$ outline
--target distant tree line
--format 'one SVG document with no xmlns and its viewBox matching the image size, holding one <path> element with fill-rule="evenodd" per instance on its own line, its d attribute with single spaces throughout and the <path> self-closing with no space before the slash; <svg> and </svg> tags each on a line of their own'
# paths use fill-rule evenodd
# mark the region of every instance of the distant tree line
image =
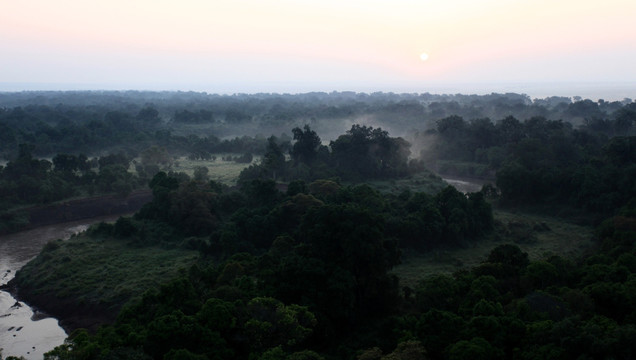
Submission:
<svg viewBox="0 0 636 360">
<path fill-rule="evenodd" d="M 18 157 L 9 162 L 4 166 L 0 166 L 0 198 L 3 209 L 22 204 L 37 204 L 48 203 L 77 195 L 112 192 L 116 192 L 123 195 L 144 184 L 137 178 L 127 171 L 131 160 L 125 155 L 120 153 L 90 159 L 82 154 L 78 156 L 67 154 L 57 154 L 51 161 L 43 159 L 35 159 L 32 155 L 33 146 L 22 144 Z"/>
<path fill-rule="evenodd" d="M 568 163 L 575 165 L 586 156 L 598 153 L 603 145 L 612 137 L 621 136 L 628 136 L 636 134 L 636 104 L 631 104 L 617 111 L 615 120 L 604 120 L 597 118 L 587 118 L 584 124 L 577 126 L 562 120 L 549 120 L 544 117 L 534 117 L 521 121 L 511 115 L 496 122 L 484 117 L 467 121 L 463 117 L 455 115 L 437 120 L 435 127 L 424 132 L 417 132 L 413 143 L 420 145 L 428 145 L 422 151 L 422 157 L 430 161 L 441 160 L 450 160 L 481 163 L 495 170 L 499 169 L 508 158 L 508 153 L 514 157 L 527 156 L 541 157 L 552 163 L 559 161 L 563 164 Z M 537 147 L 542 147 L 542 153 L 536 153 Z"/>
<path fill-rule="evenodd" d="M 38 144 L 33 150 L 34 155 L 51 156 L 57 153 L 82 153 L 90 155 L 106 152 L 124 152 L 134 157 L 146 148 L 156 146 L 167 148 L 171 153 L 189 155 L 197 158 L 206 159 L 214 153 L 228 152 L 233 153 L 242 153 L 247 152 L 258 153 L 266 142 L 265 138 L 245 136 L 222 140 L 213 135 L 184 135 L 174 135 L 170 127 L 164 124 L 157 118 L 156 109 L 148 107 L 140 110 L 137 115 L 112 111 L 106 112 L 103 116 L 90 112 L 86 109 L 80 109 L 69 117 L 50 109 L 28 109 L 16 108 L 4 111 L 0 109 L 0 153 L 9 158 L 15 157 L 20 143 Z"/>
<path fill-rule="evenodd" d="M 521 94 L 453 95 L 333 92 L 335 93 L 226 95 L 186 92 L 115 92 L 40 92 L 0 93 L 0 153 L 9 158 L 17 155 L 17 146 L 22 143 L 38 144 L 35 155 L 48 156 L 58 153 L 82 153 L 93 155 L 98 152 L 139 151 L 153 145 L 168 147 L 170 151 L 195 152 L 187 146 L 193 143 L 191 137 L 223 139 L 262 136 L 263 140 L 271 134 L 280 134 L 288 129 L 308 124 L 328 138 L 335 139 L 353 122 L 364 124 L 364 119 L 405 138 L 414 129 L 434 129 L 438 120 L 454 116 L 470 119 L 501 119 L 510 116 L 521 119 L 540 117 L 550 120 L 562 120 L 577 126 L 585 125 L 603 132 L 621 131 L 622 127 L 629 125 L 629 113 L 634 110 L 631 99 L 611 102 L 553 97 L 533 100 Z M 239 152 L 256 152 L 243 147 Z M 164 142 L 174 136 L 172 144 Z"/>
<path fill-rule="evenodd" d="M 522 122 L 513 117 L 508 117 L 496 122 L 486 119 L 467 121 L 457 115 L 437 120 L 437 127 L 424 133 L 419 133 L 415 144 L 430 144 L 421 153 L 424 163 L 443 173 L 468 176 L 486 176 L 494 174 L 503 201 L 513 204 L 541 203 L 566 205 L 599 214 L 606 214 L 630 203 L 636 196 L 633 184 L 636 168 L 635 148 L 636 140 L 636 107 L 632 103 L 619 110 L 615 120 L 607 121 L 596 119 L 576 128 L 570 123 L 538 117 L 534 117 Z"/>
</svg>

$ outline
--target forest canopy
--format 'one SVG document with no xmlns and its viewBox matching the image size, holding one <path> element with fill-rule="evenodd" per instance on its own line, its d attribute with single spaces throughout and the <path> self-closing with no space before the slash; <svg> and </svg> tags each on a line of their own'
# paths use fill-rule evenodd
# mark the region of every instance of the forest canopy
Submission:
<svg viewBox="0 0 636 360">
<path fill-rule="evenodd" d="M 169 92 L 29 92 L 0 94 L 0 151 L 7 160 L 0 168 L 2 225 L 16 229 L 25 218 L 12 208 L 47 203 L 78 195 L 113 193 L 124 194 L 146 187 L 153 198 L 132 216 L 92 226 L 86 234 L 67 241 L 52 242 L 15 276 L 19 290 L 38 284 L 38 289 L 93 309 L 110 309 L 115 320 L 96 330 L 76 329 L 67 342 L 47 354 L 48 359 L 362 359 L 535 359 L 634 358 L 636 329 L 636 104 L 629 99 L 613 102 L 553 97 L 535 100 L 520 94 L 465 95 L 335 93 L 227 95 Z M 133 286 L 101 288 L 102 265 L 87 261 L 75 248 L 92 249 L 111 247 L 124 254 L 197 254 L 161 285 L 146 280 L 143 293 Z M 553 232 L 545 222 L 526 224 L 500 220 L 493 209 L 575 222 L 593 230 L 592 248 L 577 258 L 558 253 L 528 254 L 520 246 L 535 240 L 536 234 Z M 455 272 L 413 275 L 418 280 L 407 285 L 393 270 L 408 256 L 443 261 L 448 252 L 479 247 L 487 239 L 496 245 L 474 267 L 454 262 Z M 480 191 L 463 193 L 451 186 L 431 191 L 398 185 L 405 178 L 417 184 L 430 175 L 427 169 L 449 176 L 477 178 L 487 183 Z M 212 180 L 205 163 L 218 160 L 244 166 L 236 184 Z M 190 175 L 177 170 L 176 161 L 185 158 L 197 165 Z M 85 280 L 67 283 L 78 275 Z"/>
</svg>

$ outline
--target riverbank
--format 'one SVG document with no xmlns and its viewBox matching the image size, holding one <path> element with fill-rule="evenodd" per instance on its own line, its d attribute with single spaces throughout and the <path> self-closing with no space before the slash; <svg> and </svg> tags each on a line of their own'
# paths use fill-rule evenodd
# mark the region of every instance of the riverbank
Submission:
<svg viewBox="0 0 636 360">
<path fill-rule="evenodd" d="M 130 213 L 138 211 L 145 204 L 152 200 L 152 191 L 148 189 L 135 191 L 124 197 L 117 195 L 106 195 L 70 200 L 52 204 L 33 206 L 14 211 L 20 214 L 27 220 L 18 229 L 10 230 L 0 228 L 0 236 L 19 231 L 23 231 L 49 225 L 67 222 L 89 219 L 98 217 Z"/>
<path fill-rule="evenodd" d="M 138 211 L 145 204 L 152 200 L 152 191 L 148 189 L 134 191 L 125 197 L 114 195 L 110 195 L 86 198 L 68 201 L 58 204 L 34 207 L 27 209 L 29 216 L 29 226 L 34 227 L 59 223 L 86 219 L 104 216 L 130 213 Z"/>
<path fill-rule="evenodd" d="M 20 225 L 18 229 L 0 228 L 0 236 L 18 231 L 22 231 L 48 225 L 112 215 L 131 213 L 138 210 L 145 204 L 152 200 L 152 191 L 148 189 L 137 190 L 124 197 L 117 195 L 106 195 L 70 200 L 52 204 L 33 206 L 14 211 L 14 213 L 18 213 L 25 218 L 26 222 Z"/>
<path fill-rule="evenodd" d="M 84 328 L 94 332 L 101 325 L 114 321 L 118 311 L 114 309 L 109 309 L 101 304 L 92 302 L 79 301 L 71 297 L 65 298 L 61 298 L 45 292 L 39 292 L 39 289 L 33 288 L 27 284 L 23 284 L 17 287 L 14 283 L 7 285 L 7 289 L 16 299 L 21 299 L 37 312 L 43 312 L 57 319 L 60 327 L 68 334 L 71 334 L 75 329 Z"/>
<path fill-rule="evenodd" d="M 37 256 L 23 267 L 9 284 L 9 289 L 16 297 L 57 318 L 64 329 L 69 333 L 78 328 L 85 328 L 93 332 L 101 325 L 113 321 L 121 309 L 129 300 L 140 296 L 145 292 L 177 277 L 196 262 L 199 255 L 198 251 L 176 247 L 170 248 L 154 245 L 141 247 L 130 243 L 127 239 L 121 239 L 110 237 L 93 237 L 84 233 L 65 241 L 57 241 L 48 243 Z"/>
<path fill-rule="evenodd" d="M 120 214 L 43 226 L 28 230 L 1 236 L 0 241 L 0 345 L 5 356 L 23 357 L 28 360 L 41 360 L 44 353 L 63 343 L 67 336 L 66 332 L 59 324 L 58 319 L 36 307 L 31 308 L 31 300 L 23 298 L 16 298 L 16 292 L 10 293 L 6 285 L 26 263 L 37 256 L 48 242 L 58 239 L 66 239 L 85 230 L 92 224 L 96 222 L 113 222 Z"/>
<path fill-rule="evenodd" d="M 86 328 L 94 331 L 102 324 L 112 322 L 123 305 L 132 298 L 140 295 L 145 291 L 167 281 L 176 276 L 170 269 L 186 269 L 196 261 L 196 252 L 166 249 L 158 247 L 141 247 L 132 245 L 125 239 L 101 238 L 95 240 L 83 235 L 64 242 L 57 242 L 41 251 L 40 255 L 19 272 L 19 276 L 11 285 L 11 291 L 19 298 L 59 319 L 62 327 L 69 333 L 78 328 Z M 32 209 L 31 216 L 32 224 L 42 224 L 92 214 L 98 211 L 109 213 L 123 211 L 132 212 L 144 205 L 144 192 L 138 192 L 126 198 L 108 197 L 101 197 L 90 199 L 82 199 L 50 206 Z M 428 174 L 422 179 L 414 179 L 420 187 L 434 180 L 439 181 L 441 189 L 442 179 Z M 150 191 L 146 191 L 149 200 L 152 196 Z M 177 259 L 177 263 L 170 264 L 173 259 Z"/>
<path fill-rule="evenodd" d="M 89 303 L 51 296 L 52 294 L 38 293 L 37 289 L 27 285 L 18 287 L 13 284 L 14 277 L 24 265 L 39 254 L 46 244 L 57 239 L 66 239 L 85 230 L 93 223 L 104 221 L 114 221 L 120 216 L 136 212 L 145 204 L 152 200 L 152 192 L 148 190 L 138 190 L 125 197 L 109 195 L 70 200 L 58 203 L 19 209 L 27 221 L 20 231 L 5 231 L 0 234 L 0 266 L 3 277 L 0 283 L 0 310 L 3 320 L 1 325 L 0 348 L 4 348 L 4 356 L 21 356 L 27 359 L 41 359 L 44 352 L 60 344 L 73 329 L 80 328 L 96 329 L 99 325 L 113 320 L 117 313 L 99 303 Z M 6 284 L 11 281 L 11 285 Z"/>
</svg>

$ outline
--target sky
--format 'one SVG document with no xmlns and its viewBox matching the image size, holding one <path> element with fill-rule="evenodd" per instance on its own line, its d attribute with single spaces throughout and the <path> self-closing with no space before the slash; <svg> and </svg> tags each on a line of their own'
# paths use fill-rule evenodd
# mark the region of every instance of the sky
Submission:
<svg viewBox="0 0 636 360">
<path fill-rule="evenodd" d="M 0 91 L 89 89 L 187 90 L 223 93 L 342 91 L 445 92 L 522 92 L 537 96 L 603 94 L 610 98 L 636 97 L 636 0 L 431 0 L 201 0 L 0 0 Z"/>
</svg>

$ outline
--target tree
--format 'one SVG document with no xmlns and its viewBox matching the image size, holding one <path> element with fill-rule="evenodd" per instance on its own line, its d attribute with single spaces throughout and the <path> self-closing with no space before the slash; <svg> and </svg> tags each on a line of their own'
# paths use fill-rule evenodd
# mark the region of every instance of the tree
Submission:
<svg viewBox="0 0 636 360">
<path fill-rule="evenodd" d="M 156 166 L 164 170 L 168 168 L 172 165 L 172 160 L 166 148 L 153 145 L 141 152 L 141 162 L 144 167 Z M 148 174 L 154 176 L 154 172 L 153 174 Z"/>
<path fill-rule="evenodd" d="M 316 323 L 316 317 L 305 307 L 297 305 L 285 305 L 277 299 L 264 297 L 251 299 L 247 305 L 247 311 L 249 315 L 249 319 L 245 324 L 245 330 L 250 340 L 250 344 L 253 349 L 260 351 L 271 348 L 277 345 L 281 345 L 288 347 L 297 345 L 303 341 L 311 334 Z"/>
<path fill-rule="evenodd" d="M 503 351 L 494 347 L 486 340 L 480 337 L 476 337 L 470 340 L 461 340 L 450 347 L 449 352 L 449 359 L 454 360 L 474 359 L 477 360 L 491 360 L 502 359 L 504 355 Z"/>
<path fill-rule="evenodd" d="M 532 185 L 532 173 L 518 162 L 515 161 L 506 163 L 497 173 L 496 186 L 500 189 L 502 199 L 506 200 L 519 201 L 529 198 L 536 201 L 537 199 L 535 192 L 530 190 L 534 188 Z"/>
<path fill-rule="evenodd" d="M 156 124 L 160 122 L 159 113 L 154 107 L 150 106 L 146 106 L 139 111 L 136 117 L 136 119 L 144 122 L 150 124 Z"/>
<path fill-rule="evenodd" d="M 397 348 L 391 353 L 386 355 L 382 355 L 382 351 L 377 347 L 366 350 L 357 357 L 357 360 L 427 360 L 426 351 L 419 341 L 405 341 L 398 344 Z"/>
<path fill-rule="evenodd" d="M 491 263 L 498 263 L 508 265 L 515 268 L 519 271 L 525 268 L 529 263 L 528 254 L 521 251 L 521 250 L 518 246 L 510 244 L 504 244 L 496 247 L 491 251 L 486 262 Z"/>
<path fill-rule="evenodd" d="M 99 174 L 96 180 L 96 184 L 101 192 L 115 192 L 122 196 L 128 195 L 133 189 L 135 179 L 131 173 L 127 172 L 126 167 L 118 164 L 107 165 L 100 168 Z"/>
<path fill-rule="evenodd" d="M 57 154 L 53 159 L 53 163 L 56 171 L 65 172 L 72 172 L 78 169 L 80 165 L 79 160 L 76 156 L 68 154 Z"/>
<path fill-rule="evenodd" d="M 396 240 L 384 237 L 384 224 L 382 218 L 355 204 L 329 205 L 311 208 L 306 215 L 300 229 L 300 240 L 309 246 L 312 256 L 334 266 L 341 268 L 352 275 L 355 280 L 355 296 L 357 308 L 360 313 L 369 315 L 375 312 L 381 313 L 387 309 L 396 293 L 397 287 L 386 273 L 400 260 Z"/>
<path fill-rule="evenodd" d="M 443 233 L 444 240 L 456 243 L 463 241 L 465 237 L 475 235 L 470 233 L 470 220 L 471 215 L 468 208 L 468 201 L 466 195 L 458 191 L 453 186 L 448 186 L 437 194 L 435 199 L 441 215 L 445 223 Z"/>
<path fill-rule="evenodd" d="M 448 117 L 441 119 L 436 122 L 437 128 L 438 133 L 444 136 L 450 137 L 454 137 L 459 135 L 464 132 L 468 125 L 468 124 L 461 116 L 453 115 Z"/>
<path fill-rule="evenodd" d="M 330 146 L 332 150 L 332 159 L 339 173 L 349 178 L 401 176 L 406 174 L 408 167 L 408 160 L 410 144 L 401 138 L 390 138 L 387 131 L 377 128 L 362 126 L 356 124 L 344 135 L 339 136 L 335 141 L 331 141 Z"/>
<path fill-rule="evenodd" d="M 293 145 L 290 154 L 294 161 L 309 164 L 313 163 L 317 156 L 318 150 L 321 144 L 321 140 L 315 131 L 310 129 L 309 125 L 304 125 L 304 131 L 297 127 L 292 130 L 294 140 L 296 141 Z"/>
<path fill-rule="evenodd" d="M 222 338 L 218 332 L 212 331 L 208 328 L 203 326 L 197 322 L 195 316 L 188 316 L 178 310 L 166 315 L 160 316 L 154 319 L 148 324 L 145 336 L 144 346 L 144 350 L 155 358 L 164 358 L 165 355 L 171 354 L 172 358 L 177 358 L 172 350 L 179 349 L 185 349 L 194 354 L 198 353 L 207 355 L 207 358 L 229 358 L 234 354 L 227 346 L 227 342 Z"/>
<path fill-rule="evenodd" d="M 268 174 L 272 173 L 271 178 L 274 180 L 279 176 L 283 175 L 285 167 L 285 157 L 276 141 L 276 137 L 272 136 L 268 140 L 267 148 L 263 157 L 262 164 L 264 168 Z"/>
<path fill-rule="evenodd" d="M 555 266 L 545 261 L 534 261 L 526 267 L 525 277 L 532 286 L 537 289 L 542 289 L 550 285 L 554 285 L 558 278 L 558 272 Z"/>
<path fill-rule="evenodd" d="M 179 187 L 176 191 L 171 194 L 170 201 L 170 213 L 171 223 L 181 228 L 185 234 L 194 235 L 202 235 L 209 234 L 217 227 L 218 219 L 214 210 L 215 194 L 210 192 L 204 187 L 195 182 L 187 182 Z"/>
<path fill-rule="evenodd" d="M 98 162 L 100 170 L 105 167 L 111 165 L 121 165 L 124 169 L 128 169 L 130 163 L 130 159 L 124 154 L 120 152 L 116 154 L 111 154 L 99 158 Z"/>
<path fill-rule="evenodd" d="M 418 306 L 423 312 L 432 309 L 455 311 L 459 305 L 462 299 L 460 288 L 454 279 L 447 275 L 431 275 L 421 281 L 416 289 L 416 297 Z"/>
<path fill-rule="evenodd" d="M 248 152 L 238 157 L 235 157 L 233 160 L 238 163 L 250 163 L 253 161 L 253 157 L 252 153 Z"/>
<path fill-rule="evenodd" d="M 194 169 L 194 180 L 196 181 L 203 182 L 208 180 L 208 176 L 209 170 L 207 167 L 203 166 L 196 166 Z"/>
<path fill-rule="evenodd" d="M 636 111 L 625 108 L 621 109 L 621 110 L 617 111 L 616 118 L 614 122 L 614 129 L 617 135 L 621 136 L 627 134 L 631 130 L 633 126 L 636 121 Z"/>
<path fill-rule="evenodd" d="M 497 123 L 496 126 L 497 129 L 501 135 L 505 143 L 515 143 L 521 140 L 524 135 L 523 130 L 523 126 L 519 120 L 512 116 L 508 116 Z"/>
</svg>

